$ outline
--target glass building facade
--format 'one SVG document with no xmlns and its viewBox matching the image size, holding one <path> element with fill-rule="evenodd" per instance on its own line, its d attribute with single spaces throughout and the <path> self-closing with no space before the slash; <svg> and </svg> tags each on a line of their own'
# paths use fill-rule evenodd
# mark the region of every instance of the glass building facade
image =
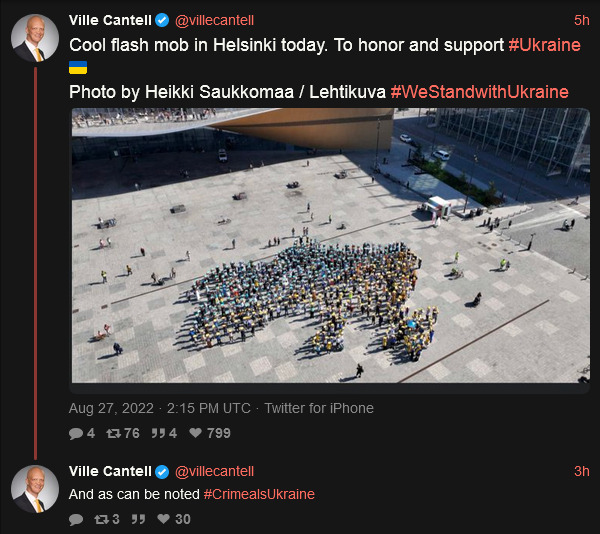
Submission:
<svg viewBox="0 0 600 534">
<path fill-rule="evenodd" d="M 194 152 L 215 151 L 220 148 L 244 150 L 285 150 L 290 148 L 284 143 L 250 137 L 230 132 L 208 128 L 195 128 L 188 130 L 159 135 L 127 137 L 71 137 L 72 163 L 92 159 L 100 159 L 108 157 L 142 155 L 149 154 L 188 151 Z"/>
<path fill-rule="evenodd" d="M 496 155 L 526 164 L 528 168 L 535 167 L 547 176 L 560 175 L 570 178 L 588 179 L 590 164 L 590 118 L 588 110 L 581 108 L 438 108 L 436 115 L 437 129 L 468 143 L 479 146 L 481 150 L 494 151 Z"/>
</svg>

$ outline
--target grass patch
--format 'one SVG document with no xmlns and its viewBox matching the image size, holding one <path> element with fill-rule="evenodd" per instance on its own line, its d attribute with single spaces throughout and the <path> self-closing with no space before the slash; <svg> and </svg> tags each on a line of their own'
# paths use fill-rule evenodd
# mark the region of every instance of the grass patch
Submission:
<svg viewBox="0 0 600 534">
<path fill-rule="evenodd" d="M 493 181 L 489 181 L 489 189 L 483 190 L 470 183 L 469 182 L 464 172 L 458 177 L 443 168 L 441 160 L 436 159 L 432 161 L 426 161 L 418 150 L 411 162 L 425 172 L 431 175 L 480 204 L 488 208 L 500 205 L 503 201 L 498 195 L 497 189 Z"/>
</svg>

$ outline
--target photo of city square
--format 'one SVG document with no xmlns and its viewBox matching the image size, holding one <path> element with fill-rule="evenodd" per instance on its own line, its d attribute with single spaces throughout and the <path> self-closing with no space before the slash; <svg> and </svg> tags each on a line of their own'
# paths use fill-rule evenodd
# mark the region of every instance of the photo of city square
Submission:
<svg viewBox="0 0 600 534">
<path fill-rule="evenodd" d="M 558 384 L 590 381 L 590 115 L 582 108 L 82 108 L 72 110 L 72 384 L 338 384 L 341 390 L 357 383 L 390 384 Z"/>
</svg>

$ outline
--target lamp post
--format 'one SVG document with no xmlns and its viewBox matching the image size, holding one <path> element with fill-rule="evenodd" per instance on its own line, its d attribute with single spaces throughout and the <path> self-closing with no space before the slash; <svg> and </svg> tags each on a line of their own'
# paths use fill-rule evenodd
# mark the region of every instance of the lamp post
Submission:
<svg viewBox="0 0 600 534">
<path fill-rule="evenodd" d="M 473 178 L 475 164 L 478 163 L 478 157 L 476 153 L 473 157 L 473 161 L 472 166 L 470 179 L 467 190 L 464 207 L 463 209 L 463 213 L 465 213 L 469 197 L 468 198 L 469 191 L 470 191 Z"/>
<path fill-rule="evenodd" d="M 379 144 L 380 124 L 380 119 L 378 119 L 377 122 L 377 135 L 376 144 L 375 161 L 375 165 L 374 165 L 376 172 L 379 168 L 378 163 L 378 150 Z"/>
<path fill-rule="evenodd" d="M 433 140 L 431 150 L 431 154 L 432 156 L 435 150 L 436 136 L 436 131 L 434 127 L 433 129 Z"/>
</svg>

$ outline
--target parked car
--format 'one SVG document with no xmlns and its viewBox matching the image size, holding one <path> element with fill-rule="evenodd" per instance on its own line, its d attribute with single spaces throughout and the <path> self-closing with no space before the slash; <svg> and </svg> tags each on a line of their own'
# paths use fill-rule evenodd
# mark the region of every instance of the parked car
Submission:
<svg viewBox="0 0 600 534">
<path fill-rule="evenodd" d="M 447 161 L 450 157 L 449 153 L 443 150 L 436 150 L 433 154 L 432 153 L 433 157 L 437 158 L 443 161 Z"/>
<path fill-rule="evenodd" d="M 411 143 L 412 141 L 412 139 L 409 135 L 405 134 L 401 134 L 400 136 L 400 140 L 406 143 Z"/>
<path fill-rule="evenodd" d="M 218 152 L 218 158 L 220 162 L 226 162 L 228 161 L 228 157 L 225 149 L 219 149 Z"/>
</svg>

